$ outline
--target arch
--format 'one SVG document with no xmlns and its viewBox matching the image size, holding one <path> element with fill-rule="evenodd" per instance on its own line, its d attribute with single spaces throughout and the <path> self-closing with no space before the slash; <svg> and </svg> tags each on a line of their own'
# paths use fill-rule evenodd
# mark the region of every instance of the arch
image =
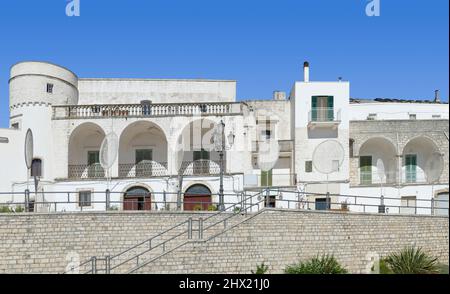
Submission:
<svg viewBox="0 0 450 294">
<path fill-rule="evenodd" d="M 132 123 L 123 129 L 120 135 L 119 144 L 119 177 L 139 177 L 143 178 L 155 176 L 162 176 L 167 174 L 168 148 L 168 143 L 166 135 L 163 129 L 157 124 L 153 122 L 144 120 L 140 120 Z"/>
<path fill-rule="evenodd" d="M 150 190 L 146 186 L 138 184 L 134 184 L 136 185 L 132 185 L 125 190 L 123 194 L 123 201 L 122 199 L 123 206 L 123 210 L 152 210 L 152 194 Z"/>
<path fill-rule="evenodd" d="M 397 164 L 398 160 L 397 155 L 397 149 L 393 142 L 387 138 L 382 136 L 375 137 L 368 138 L 360 147 L 358 153 L 359 157 L 359 164 L 360 184 L 372 184 L 387 183 L 391 184 L 396 183 L 397 173 Z M 380 160 L 383 165 L 384 172 L 378 170 Z"/>
<path fill-rule="evenodd" d="M 181 131 L 178 135 L 178 139 L 182 139 L 183 152 L 177 158 L 177 165 L 182 171 L 183 175 L 208 175 L 217 173 L 217 164 L 213 163 L 219 161 L 219 154 L 214 147 L 214 132 L 217 122 L 211 119 L 203 118 L 198 119 L 194 119 L 185 124 Z M 226 162 L 226 151 L 224 154 L 224 162 Z"/>
<path fill-rule="evenodd" d="M 431 176 L 432 172 L 430 164 L 435 155 L 437 155 L 442 158 L 440 163 L 443 167 L 443 159 L 438 146 L 434 140 L 427 136 L 421 135 L 413 138 L 408 141 L 403 148 L 402 153 L 402 181 L 406 183 L 424 183 L 428 182 L 428 177 Z"/>
<path fill-rule="evenodd" d="M 99 162 L 99 153 L 102 142 L 105 136 L 103 128 L 96 124 L 91 122 L 85 122 L 76 127 L 72 132 L 69 139 L 69 150 L 68 155 L 69 173 L 69 178 L 99 178 L 104 176 L 104 171 Z"/>
<path fill-rule="evenodd" d="M 183 204 L 185 211 L 194 210 L 208 210 L 212 203 L 212 194 L 210 189 L 206 185 L 197 183 L 190 186 L 186 189 L 184 193 Z"/>
</svg>

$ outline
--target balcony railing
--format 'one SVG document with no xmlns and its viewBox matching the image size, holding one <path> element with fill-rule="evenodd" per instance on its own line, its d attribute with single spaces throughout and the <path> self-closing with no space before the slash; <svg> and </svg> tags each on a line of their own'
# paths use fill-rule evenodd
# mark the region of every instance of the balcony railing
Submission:
<svg viewBox="0 0 450 294">
<path fill-rule="evenodd" d="M 95 105 L 79 105 L 57 106 L 53 106 L 53 119 L 68 119 L 91 118 L 110 118 L 133 117 L 153 117 L 176 116 L 199 115 L 231 115 L 242 114 L 244 103 L 226 102 L 221 103 L 177 103 L 155 104 L 117 104 Z"/>
<path fill-rule="evenodd" d="M 167 162 L 143 161 L 137 164 L 133 163 L 129 164 L 119 164 L 119 177 L 124 178 L 134 178 L 153 177 L 157 177 L 164 176 L 168 175 Z"/>
<path fill-rule="evenodd" d="M 69 165 L 68 168 L 68 178 L 71 179 L 93 179 L 104 178 L 105 176 L 105 172 L 103 168 L 100 164 L 94 164 L 92 165 Z"/>
<path fill-rule="evenodd" d="M 337 110 L 334 108 L 327 108 L 315 107 L 317 108 L 312 108 L 310 112 L 309 113 L 309 122 L 312 123 L 317 123 L 336 122 L 340 122 L 341 120 L 341 109 Z"/>
<path fill-rule="evenodd" d="M 402 174 L 402 183 L 405 184 L 413 184 L 417 183 L 418 184 L 422 184 L 427 183 L 427 178 L 425 173 L 420 171 L 403 171 Z"/>
<path fill-rule="evenodd" d="M 381 178 L 377 171 L 359 171 L 360 179 L 360 185 L 367 185 L 388 184 L 395 184 L 397 181 L 397 176 L 396 172 L 392 171 L 386 172 L 384 174 Z"/>
<path fill-rule="evenodd" d="M 207 160 L 201 159 L 203 160 L 198 160 L 191 162 L 183 162 L 182 165 L 182 174 L 185 175 L 216 175 L 220 174 L 220 167 L 219 163 L 216 162 L 211 160 Z M 225 162 L 224 165 L 225 167 Z"/>
</svg>

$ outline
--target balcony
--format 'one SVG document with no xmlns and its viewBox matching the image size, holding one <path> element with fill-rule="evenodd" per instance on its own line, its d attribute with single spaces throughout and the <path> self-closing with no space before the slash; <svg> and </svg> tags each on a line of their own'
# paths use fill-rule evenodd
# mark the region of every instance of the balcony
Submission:
<svg viewBox="0 0 450 294">
<path fill-rule="evenodd" d="M 201 159 L 202 160 L 197 160 L 192 162 L 188 161 L 187 162 L 183 162 L 181 167 L 182 173 L 185 176 L 198 176 L 219 175 L 220 173 L 220 167 L 219 163 L 211 160 Z M 224 170 L 226 170 L 225 167 L 225 161 L 224 164 Z"/>
<path fill-rule="evenodd" d="M 119 104 L 97 105 L 79 105 L 57 106 L 53 106 L 53 119 L 73 119 L 96 118 L 113 118 L 134 117 L 138 118 L 145 117 L 189 116 L 194 115 L 237 115 L 242 114 L 244 103 L 226 102 L 222 103 L 177 103 L 155 104 Z"/>
<path fill-rule="evenodd" d="M 377 185 L 389 185 L 396 184 L 397 182 L 397 175 L 395 171 L 393 171 L 385 172 L 383 176 L 381 178 L 378 172 L 374 171 L 361 171 L 359 172 L 360 176 L 360 185 L 364 186 Z"/>
<path fill-rule="evenodd" d="M 308 116 L 308 127 L 312 129 L 319 127 L 328 127 L 337 128 L 341 121 L 341 109 L 337 110 L 333 108 L 324 108 L 318 107 L 316 108 L 312 108 Z"/>
<path fill-rule="evenodd" d="M 100 164 L 94 164 L 92 165 L 69 165 L 68 168 L 68 178 L 71 179 L 97 179 L 104 178 L 105 176 L 105 172 L 103 168 Z"/>
<path fill-rule="evenodd" d="M 168 175 L 167 162 L 143 161 L 137 164 L 133 163 L 127 164 L 119 164 L 119 178 L 138 178 L 159 177 Z"/>
</svg>

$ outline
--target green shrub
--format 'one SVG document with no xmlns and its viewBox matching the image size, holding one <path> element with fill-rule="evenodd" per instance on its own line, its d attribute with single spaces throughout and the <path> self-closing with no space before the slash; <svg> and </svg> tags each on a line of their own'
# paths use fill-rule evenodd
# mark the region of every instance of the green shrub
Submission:
<svg viewBox="0 0 450 294">
<path fill-rule="evenodd" d="M 388 256 L 385 260 L 387 267 L 388 265 L 389 270 L 396 274 L 432 274 L 440 272 L 437 265 L 437 258 L 429 255 L 423 252 L 421 248 L 408 247 L 397 253 L 393 253 Z"/>
<path fill-rule="evenodd" d="M 234 207 L 233 212 L 236 213 L 240 213 L 241 211 L 241 207 Z"/>
<path fill-rule="evenodd" d="M 218 209 L 216 205 L 209 205 L 208 207 L 208 211 L 217 211 Z"/>
<path fill-rule="evenodd" d="M 24 207 L 20 206 L 17 206 L 14 208 L 7 206 L 0 206 L 0 213 L 20 213 L 25 211 Z"/>
<path fill-rule="evenodd" d="M 268 270 L 268 266 L 264 264 L 264 262 L 259 265 L 257 265 L 256 271 L 251 270 L 252 274 L 265 274 Z"/>
<path fill-rule="evenodd" d="M 333 255 L 322 255 L 321 257 L 317 256 L 305 262 L 301 262 L 297 264 L 291 265 L 286 267 L 285 272 L 287 274 L 343 274 L 348 273 L 346 269 L 340 265 Z"/>
<path fill-rule="evenodd" d="M 193 211 L 202 211 L 203 209 L 202 205 L 198 204 L 193 207 Z"/>
</svg>

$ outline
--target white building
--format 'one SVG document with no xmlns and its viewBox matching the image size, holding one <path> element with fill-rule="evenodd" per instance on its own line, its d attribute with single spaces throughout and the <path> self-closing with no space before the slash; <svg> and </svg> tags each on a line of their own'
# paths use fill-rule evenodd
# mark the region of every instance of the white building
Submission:
<svg viewBox="0 0 450 294">
<path fill-rule="evenodd" d="M 274 100 L 236 101 L 236 81 L 218 80 L 110 79 L 82 79 L 66 68 L 43 62 L 24 62 L 12 66 L 10 81 L 10 129 L 0 129 L 0 193 L 0 205 L 16 206 L 24 202 L 24 191 L 29 189 L 37 211 L 105 210 L 106 189 L 111 191 L 109 207 L 126 210 L 149 209 L 207 209 L 219 202 L 220 188 L 220 153 L 213 139 L 218 125 L 223 121 L 225 142 L 223 187 L 225 206 L 238 202 L 243 192 L 271 186 L 284 192 L 272 194 L 278 206 L 291 207 L 287 200 L 298 200 L 299 195 L 287 191 L 303 191 L 310 203 L 302 208 L 317 209 L 326 208 L 377 211 L 383 194 L 388 212 L 442 213 L 436 200 L 448 199 L 448 123 L 449 115 L 448 104 L 439 102 L 438 92 L 433 101 L 415 101 L 391 99 L 366 100 L 350 98 L 350 83 L 345 81 L 317 82 L 309 80 L 309 64 L 304 64 L 304 81 L 294 83 L 289 98 L 282 92 L 274 92 Z M 317 169 L 320 160 L 313 161 L 315 149 L 322 143 L 330 140 L 342 148 L 342 161 L 334 162 L 333 170 L 328 176 Z M 100 163 L 100 149 L 105 136 L 116 133 L 118 155 L 111 167 L 105 170 Z M 34 138 L 34 163 L 33 176 L 26 168 L 24 157 L 24 140 L 29 128 Z M 276 142 L 276 154 L 263 153 L 268 141 Z M 39 180 L 36 193 L 33 177 Z M 369 196 L 356 199 L 350 195 Z M 381 161 L 385 170 L 378 171 Z M 271 170 L 261 172 L 261 166 Z M 331 192 L 330 199 L 323 195 Z"/>
</svg>

